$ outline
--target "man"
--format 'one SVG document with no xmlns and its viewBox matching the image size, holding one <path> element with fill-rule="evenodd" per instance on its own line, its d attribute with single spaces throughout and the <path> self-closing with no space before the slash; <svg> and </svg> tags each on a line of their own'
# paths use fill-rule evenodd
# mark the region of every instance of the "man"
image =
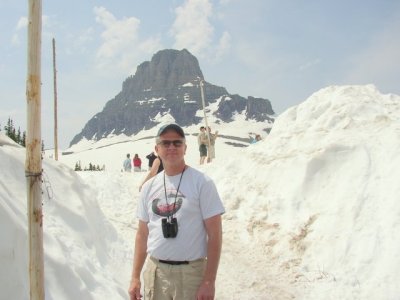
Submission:
<svg viewBox="0 0 400 300">
<path fill-rule="evenodd" d="M 126 158 L 123 163 L 123 167 L 125 172 L 131 172 L 132 165 L 131 164 L 130 156 L 129 152 L 126 156 Z"/>
<path fill-rule="evenodd" d="M 205 131 L 206 130 L 204 126 L 201 126 L 200 128 L 200 132 L 198 136 L 198 141 L 200 156 L 200 165 L 204 164 L 204 162 L 207 156 L 207 143 L 208 145 L 207 137 Z"/>
<path fill-rule="evenodd" d="M 146 156 L 146 157 L 148 160 L 148 170 L 150 170 L 152 166 L 154 161 L 157 157 L 154 152 L 153 150 L 151 153 Z"/>
<path fill-rule="evenodd" d="M 261 140 L 262 139 L 260 135 L 259 134 L 251 133 L 250 131 L 249 136 L 250 140 L 250 144 L 254 144 Z"/>
<path fill-rule="evenodd" d="M 218 136 L 218 131 L 216 131 L 214 135 L 211 131 L 211 127 L 208 127 L 208 133 L 207 133 L 209 137 L 210 143 L 208 146 L 208 153 L 207 162 L 210 163 L 215 157 L 215 141 Z"/>
<path fill-rule="evenodd" d="M 157 135 L 155 150 L 163 163 L 165 170 L 146 182 L 143 186 L 138 205 L 138 214 L 139 222 L 136 235 L 132 276 L 129 289 L 130 299 L 141 299 L 141 285 L 140 275 L 147 256 L 149 256 L 143 276 L 145 299 L 161 300 L 214 299 L 215 295 L 215 283 L 222 245 L 222 234 L 221 215 L 225 211 L 214 183 L 209 177 L 186 164 L 184 158 L 187 147 L 183 130 L 177 124 L 170 124 L 160 128 Z"/>
</svg>

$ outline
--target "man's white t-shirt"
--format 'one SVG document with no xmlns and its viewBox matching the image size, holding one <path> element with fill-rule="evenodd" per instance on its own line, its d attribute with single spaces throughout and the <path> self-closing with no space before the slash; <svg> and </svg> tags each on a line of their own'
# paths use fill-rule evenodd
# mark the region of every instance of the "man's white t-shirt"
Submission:
<svg viewBox="0 0 400 300">
<path fill-rule="evenodd" d="M 160 173 L 145 183 L 143 187 L 138 205 L 138 216 L 139 220 L 148 223 L 149 235 L 147 245 L 147 251 L 149 255 L 158 259 L 169 260 L 182 261 L 186 260 L 190 261 L 206 257 L 207 253 L 207 236 L 204 224 L 204 220 L 214 216 L 225 212 L 222 202 L 218 194 L 215 184 L 208 176 L 193 168 L 187 167 L 183 173 L 173 176 L 166 175 L 164 171 Z M 161 220 L 171 214 L 177 218 L 178 226 L 178 235 L 174 238 L 164 238 L 162 231 Z M 167 198 L 165 197 L 164 180 L 164 175 Z M 178 194 L 176 193 L 180 182 Z"/>
</svg>

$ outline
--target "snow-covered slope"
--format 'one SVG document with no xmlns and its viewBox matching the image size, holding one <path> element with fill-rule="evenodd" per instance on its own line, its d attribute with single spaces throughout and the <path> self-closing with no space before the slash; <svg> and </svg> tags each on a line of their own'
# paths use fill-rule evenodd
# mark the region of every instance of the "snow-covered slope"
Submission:
<svg viewBox="0 0 400 300">
<path fill-rule="evenodd" d="M 396 95 L 383 95 L 372 85 L 362 86 L 332 86 L 318 91 L 301 104 L 291 108 L 278 117 L 271 133 L 260 142 L 243 148 L 229 146 L 223 138 L 217 140 L 217 157 L 212 164 L 199 166 L 196 137 L 189 133 L 187 157 L 189 164 L 205 172 L 214 179 L 227 211 L 223 216 L 224 243 L 217 283 L 217 299 L 346 299 L 398 299 L 400 292 L 400 260 L 399 256 L 400 204 L 398 200 L 400 171 L 400 97 Z M 145 139 L 87 151 L 76 152 L 74 159 L 85 159 L 114 162 L 115 168 L 106 168 L 106 172 L 81 172 L 77 175 L 67 166 L 74 164 L 61 155 L 60 163 L 45 159 L 44 207 L 47 299 L 125 299 L 130 276 L 133 244 L 136 227 L 135 211 L 139 185 L 145 173 L 122 173 L 119 169 L 126 152 L 146 154 L 153 149 L 154 139 Z M 3 241 L 0 246 L 0 281 L 9 299 L 23 299 L 28 292 L 27 282 L 25 179 L 23 171 L 24 151 L 0 141 L 0 205 L 0 233 Z M 221 131 L 255 131 L 250 128 L 225 127 Z"/>
<path fill-rule="evenodd" d="M 124 299 L 125 291 L 120 289 L 114 278 L 113 273 L 109 272 L 110 262 L 110 251 L 118 241 L 119 237 L 113 226 L 105 217 L 96 200 L 96 191 L 82 181 L 78 174 L 65 165 L 45 159 L 43 165 L 43 198 L 45 263 L 46 299 Z M 29 299 L 29 281 L 28 266 L 29 258 L 28 254 L 26 182 L 24 173 L 25 149 L 21 147 L 17 147 L 6 137 L 0 132 L 0 187 L 0 234 L 1 238 L 0 255 L 1 266 L 0 279 L 2 291 L 0 299 Z"/>
<path fill-rule="evenodd" d="M 400 289 L 396 282 L 400 282 L 398 253 L 400 245 L 396 242 L 400 228 L 400 205 L 398 201 L 400 170 L 400 96 L 380 94 L 374 86 L 332 86 L 317 92 L 300 105 L 288 110 L 278 118 L 271 133 L 267 139 L 248 149 L 213 173 L 223 197 L 227 201 L 229 221 L 225 221 L 225 229 L 236 223 L 242 224 L 240 237 L 251 247 L 242 246 L 243 253 L 251 253 L 260 248 L 263 258 L 257 257 L 258 263 L 252 266 L 255 273 L 270 272 L 275 268 L 278 276 L 286 271 L 294 272 L 292 287 L 301 282 L 309 287 L 300 293 L 299 299 L 397 299 Z M 235 256 L 232 260 L 232 265 L 239 260 L 241 256 Z M 228 234 L 228 238 L 238 234 L 235 226 L 232 235 Z"/>
</svg>

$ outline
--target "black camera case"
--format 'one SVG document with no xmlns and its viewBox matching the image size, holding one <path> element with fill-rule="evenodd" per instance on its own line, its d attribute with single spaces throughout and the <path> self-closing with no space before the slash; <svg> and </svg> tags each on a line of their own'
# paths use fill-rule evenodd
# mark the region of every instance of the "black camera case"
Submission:
<svg viewBox="0 0 400 300">
<path fill-rule="evenodd" d="M 162 221 L 162 229 L 164 238 L 174 238 L 177 236 L 178 230 L 178 226 L 177 219 L 175 218 L 163 218 Z"/>
</svg>

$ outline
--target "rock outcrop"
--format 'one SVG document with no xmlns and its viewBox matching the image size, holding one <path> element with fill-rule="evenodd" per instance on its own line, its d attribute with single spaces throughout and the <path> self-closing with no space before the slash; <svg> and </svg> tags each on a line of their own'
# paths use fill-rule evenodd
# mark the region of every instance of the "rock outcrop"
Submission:
<svg viewBox="0 0 400 300">
<path fill-rule="evenodd" d="M 75 136 L 69 146 L 78 143 L 82 138 L 99 140 L 111 134 L 120 134 L 133 135 L 144 129 L 152 128 L 158 124 L 157 119 L 160 115 L 168 113 L 182 126 L 186 126 L 199 123 L 202 119 L 196 116 L 197 111 L 202 108 L 200 81 L 203 77 L 197 58 L 185 49 L 180 51 L 168 49 L 160 51 L 153 56 L 151 60 L 144 62 L 138 66 L 135 75 L 129 77 L 123 82 L 121 92 L 112 99 L 107 102 L 103 110 L 90 119 L 79 134 Z M 247 99 L 238 95 L 230 95 L 225 88 L 203 81 L 206 105 L 220 100 L 218 109 L 214 114 L 224 122 L 229 122 L 235 113 L 245 113 L 247 118 L 259 121 L 273 121 L 272 115 L 274 114 L 270 101 L 266 99 L 249 97 Z"/>
</svg>

